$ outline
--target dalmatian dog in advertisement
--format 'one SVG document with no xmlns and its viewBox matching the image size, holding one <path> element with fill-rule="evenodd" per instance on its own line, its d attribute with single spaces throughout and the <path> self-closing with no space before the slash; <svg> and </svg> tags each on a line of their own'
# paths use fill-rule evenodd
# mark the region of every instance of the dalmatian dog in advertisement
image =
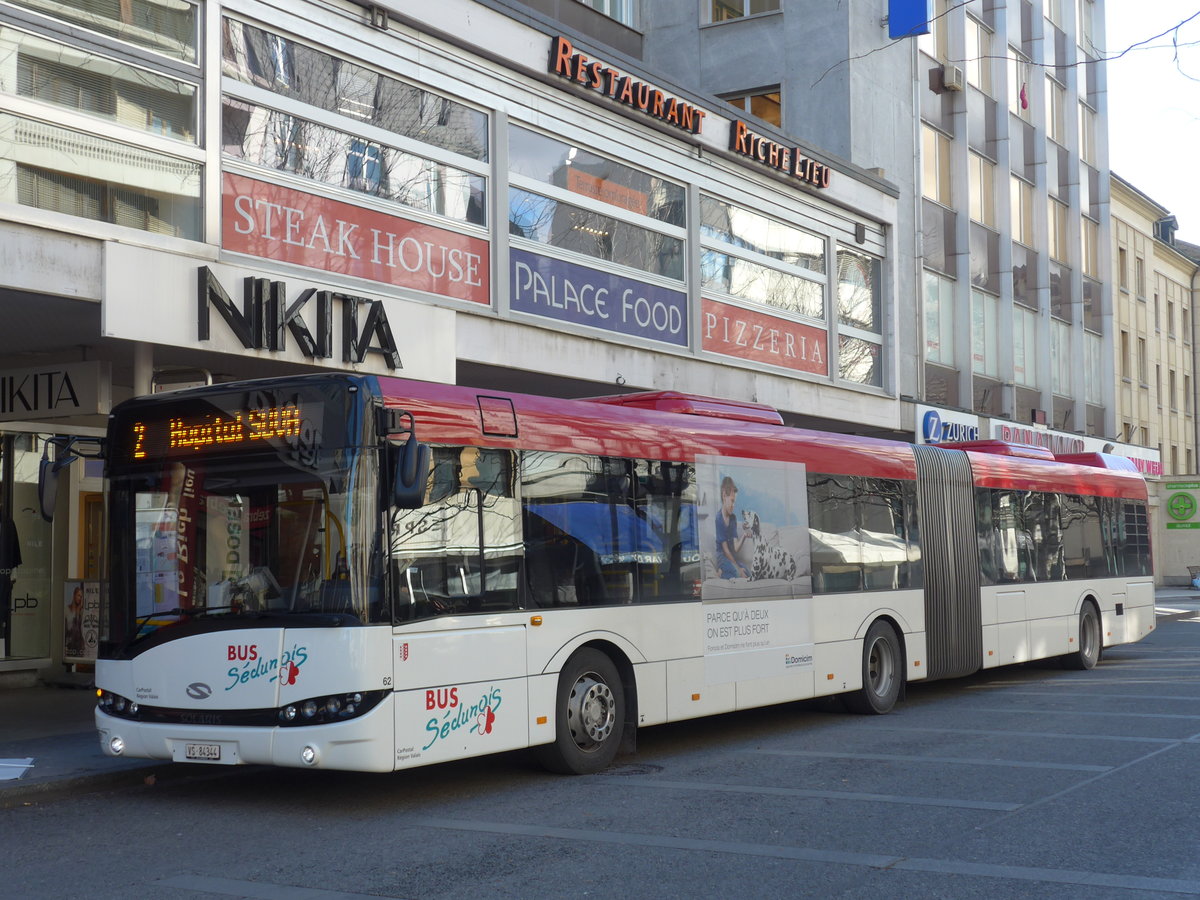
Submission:
<svg viewBox="0 0 1200 900">
<path fill-rule="evenodd" d="M 750 580 L 778 579 L 787 580 L 794 580 L 798 573 L 798 567 L 794 556 L 777 544 L 767 542 L 763 537 L 760 517 L 752 510 L 742 510 L 742 530 L 753 542 L 752 564 L 750 568 Z"/>
</svg>

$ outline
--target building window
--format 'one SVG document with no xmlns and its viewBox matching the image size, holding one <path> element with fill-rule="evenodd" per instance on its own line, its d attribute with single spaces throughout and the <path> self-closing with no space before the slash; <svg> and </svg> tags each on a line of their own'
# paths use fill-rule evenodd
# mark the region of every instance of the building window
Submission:
<svg viewBox="0 0 1200 900">
<path fill-rule="evenodd" d="M 1063 262 L 1068 262 L 1067 222 L 1068 206 L 1052 198 L 1048 198 L 1048 247 L 1051 258 Z"/>
<path fill-rule="evenodd" d="M 1185 374 L 1183 378 L 1184 400 L 1184 411 L 1189 417 L 1193 412 L 1193 402 L 1191 382 L 1191 376 Z"/>
<path fill-rule="evenodd" d="M 197 163 L 37 121 L 0 113 L 0 131 L 9 139 L 0 145 L 0 163 L 37 159 L 38 166 L 15 162 L 15 176 L 0 192 L 0 200 L 162 234 L 197 240 L 201 238 L 200 225 L 201 166 Z M 85 167 L 110 176 L 104 180 L 75 174 Z"/>
<path fill-rule="evenodd" d="M 966 57 L 965 66 L 968 83 L 990 96 L 992 92 L 992 71 L 993 59 L 991 51 L 992 32 L 970 16 L 966 20 Z"/>
<path fill-rule="evenodd" d="M 760 119 L 778 127 L 782 126 L 781 101 L 780 87 L 776 86 L 757 91 L 730 95 L 723 95 L 722 99 L 731 105 Z"/>
<path fill-rule="evenodd" d="M 882 265 L 879 259 L 840 248 L 837 253 L 838 276 L 837 293 L 837 313 L 839 330 L 838 359 L 839 377 L 845 381 L 882 387 L 883 358 L 880 278 Z"/>
<path fill-rule="evenodd" d="M 428 90 L 411 85 L 318 49 L 234 20 L 223 20 L 222 69 L 224 76 L 347 118 L 344 128 L 352 132 L 363 121 L 407 138 L 481 162 L 488 161 L 488 114 Z"/>
<path fill-rule="evenodd" d="M 1065 89 L 1056 81 L 1048 76 L 1046 80 L 1047 90 L 1046 117 L 1046 128 L 1048 137 L 1061 146 L 1065 146 Z"/>
<path fill-rule="evenodd" d="M 1014 341 L 1014 380 L 1017 384 L 1032 388 L 1038 387 L 1038 370 L 1037 366 L 1038 352 L 1039 316 L 1035 311 L 1015 306 L 1013 327 Z"/>
<path fill-rule="evenodd" d="M 929 32 L 918 36 L 918 48 L 925 53 L 941 62 L 945 62 L 949 59 L 947 49 L 946 0 L 933 0 L 932 15 L 929 22 Z"/>
<path fill-rule="evenodd" d="M 990 227 L 995 227 L 995 165 L 981 156 L 971 153 L 969 157 L 970 175 L 970 214 L 972 219 Z"/>
<path fill-rule="evenodd" d="M 1094 0 L 1078 0 L 1078 15 L 1077 34 L 1079 46 L 1090 56 L 1094 57 L 1098 55 L 1094 40 L 1095 5 Z"/>
<path fill-rule="evenodd" d="M 1032 120 L 1032 100 L 1031 93 L 1033 89 L 1032 75 L 1034 69 L 1030 60 L 1010 46 L 1008 59 L 1009 79 L 1009 109 L 1011 113 L 1028 122 Z"/>
<path fill-rule="evenodd" d="M 635 0 L 578 0 L 585 5 L 627 26 L 634 27 L 636 13 Z"/>
<path fill-rule="evenodd" d="M 701 251 L 701 286 L 705 291 L 718 292 L 749 303 L 771 308 L 776 311 L 819 320 L 825 320 L 826 243 L 819 236 L 716 198 L 701 195 L 701 235 L 705 244 Z"/>
<path fill-rule="evenodd" d="M 1085 402 L 1094 406 L 1100 406 L 1104 403 L 1105 381 L 1103 375 L 1103 368 L 1106 355 L 1105 350 L 1105 343 L 1099 335 L 1084 333 L 1085 370 Z"/>
<path fill-rule="evenodd" d="M 197 60 L 198 5 L 185 0 L 122 0 L 114 3 L 103 0 L 72 0 L 60 3 L 51 3 L 44 0 L 13 0 L 14 4 L 63 20 L 91 31 L 127 42 L 141 48 L 192 64 Z"/>
<path fill-rule="evenodd" d="M 1148 387 L 1147 378 L 1147 346 L 1145 338 L 1137 338 L 1137 375 L 1140 386 Z"/>
<path fill-rule="evenodd" d="M 1099 278 L 1099 224 L 1084 216 L 1081 221 L 1081 256 L 1082 270 L 1085 275 L 1095 278 Z"/>
<path fill-rule="evenodd" d="M 1135 287 L 1136 295 L 1140 298 L 1144 298 L 1146 293 L 1145 268 L 1145 264 L 1144 259 L 1140 257 L 1135 257 Z"/>
<path fill-rule="evenodd" d="M 955 365 L 954 322 L 954 282 L 929 271 L 924 271 L 925 344 L 925 361 L 950 366 Z"/>
<path fill-rule="evenodd" d="M 1131 376 L 1130 345 L 1130 334 L 1126 331 L 1122 330 L 1120 334 L 1120 366 L 1122 378 L 1129 380 Z"/>
<path fill-rule="evenodd" d="M 1033 185 L 1013 175 L 1011 181 L 1011 201 L 1012 233 L 1015 240 L 1027 246 L 1034 246 L 1033 219 Z"/>
<path fill-rule="evenodd" d="M 1176 371 L 1170 370 L 1168 374 L 1168 389 L 1169 393 L 1168 400 L 1168 405 L 1172 412 L 1178 411 L 1176 389 Z"/>
<path fill-rule="evenodd" d="M 950 154 L 951 144 L 949 138 L 927 125 L 922 125 L 923 189 L 924 196 L 948 207 L 952 207 Z"/>
<path fill-rule="evenodd" d="M 62 44 L 0 26 L 0 68 L 9 68 L 16 57 L 16 93 L 54 106 L 84 113 L 124 126 L 194 143 L 196 130 L 196 86 L 92 53 L 84 53 Z M 12 83 L 4 79 L 0 84 L 0 91 L 13 91 Z"/>
<path fill-rule="evenodd" d="M 709 10 L 710 22 L 722 22 L 762 13 L 777 12 L 780 8 L 780 0 L 712 0 Z"/>
<path fill-rule="evenodd" d="M 1175 335 L 1175 303 L 1172 301 L 1168 301 L 1167 306 L 1167 327 L 1168 335 L 1173 338 Z"/>
<path fill-rule="evenodd" d="M 1091 166 L 1096 166 L 1096 123 L 1097 117 L 1096 112 L 1086 105 L 1080 103 L 1079 110 L 1080 117 L 1079 122 L 1080 137 L 1079 144 L 1079 152 L 1081 161 Z"/>
<path fill-rule="evenodd" d="M 975 373 L 995 378 L 999 377 L 999 298 L 976 290 L 972 290 L 972 369 Z"/>
<path fill-rule="evenodd" d="M 1051 327 L 1052 391 L 1056 394 L 1066 397 L 1072 395 L 1072 378 L 1071 325 L 1052 319 Z"/>
<path fill-rule="evenodd" d="M 1127 249 L 1123 247 L 1118 247 L 1118 282 L 1120 289 L 1128 290 L 1127 255 Z"/>
<path fill-rule="evenodd" d="M 350 148 L 347 156 L 346 173 L 349 188 L 373 193 L 378 189 L 381 179 L 381 146 L 353 138 L 350 143 Z"/>
</svg>

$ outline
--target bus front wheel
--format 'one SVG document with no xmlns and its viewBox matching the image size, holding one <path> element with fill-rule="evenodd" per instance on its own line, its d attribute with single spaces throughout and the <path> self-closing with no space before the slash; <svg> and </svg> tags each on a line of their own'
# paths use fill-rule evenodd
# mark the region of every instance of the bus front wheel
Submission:
<svg viewBox="0 0 1200 900">
<path fill-rule="evenodd" d="M 616 756 L 621 740 L 625 717 L 624 692 L 618 671 L 608 656 L 594 649 L 583 648 L 570 658 L 560 674 L 556 702 L 556 740 L 552 743 L 538 747 L 535 752 L 541 764 L 551 771 L 563 774 L 592 774 L 607 768 Z"/>
<path fill-rule="evenodd" d="M 845 705 L 853 713 L 880 715 L 888 713 L 894 707 L 900 692 L 902 673 L 902 656 L 899 639 L 893 626 L 884 620 L 877 620 L 871 625 L 863 642 L 862 679 L 863 686 L 860 690 L 844 696 Z"/>
<path fill-rule="evenodd" d="M 1085 602 L 1080 613 L 1078 623 L 1077 650 L 1061 658 L 1064 667 L 1077 670 L 1091 670 L 1100 660 L 1102 644 L 1100 618 L 1095 606 L 1089 602 Z"/>
</svg>

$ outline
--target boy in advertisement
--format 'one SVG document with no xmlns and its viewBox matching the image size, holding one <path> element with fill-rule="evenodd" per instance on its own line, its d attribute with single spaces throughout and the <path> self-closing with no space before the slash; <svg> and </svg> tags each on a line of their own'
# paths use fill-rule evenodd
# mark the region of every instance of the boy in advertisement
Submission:
<svg viewBox="0 0 1200 900">
<path fill-rule="evenodd" d="M 737 488 L 733 479 L 727 475 L 722 478 L 720 487 L 721 503 L 720 512 L 716 519 L 716 537 L 718 570 L 721 578 L 748 577 L 748 572 L 737 560 L 736 555 L 740 550 L 746 538 L 745 534 L 738 534 L 738 518 L 735 511 Z"/>
</svg>

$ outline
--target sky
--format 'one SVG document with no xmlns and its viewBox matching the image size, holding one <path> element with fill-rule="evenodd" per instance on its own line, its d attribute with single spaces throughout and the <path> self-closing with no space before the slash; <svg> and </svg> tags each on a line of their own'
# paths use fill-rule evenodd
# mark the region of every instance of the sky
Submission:
<svg viewBox="0 0 1200 900">
<path fill-rule="evenodd" d="M 1178 218 L 1177 238 L 1200 245 L 1200 172 L 1196 163 L 1200 150 L 1200 15 L 1180 29 L 1178 53 L 1171 45 L 1171 34 L 1113 59 L 1134 44 L 1165 31 L 1200 12 L 1200 0 L 1107 0 L 1105 55 L 1108 59 L 1109 149 L 1111 170 Z"/>
</svg>

